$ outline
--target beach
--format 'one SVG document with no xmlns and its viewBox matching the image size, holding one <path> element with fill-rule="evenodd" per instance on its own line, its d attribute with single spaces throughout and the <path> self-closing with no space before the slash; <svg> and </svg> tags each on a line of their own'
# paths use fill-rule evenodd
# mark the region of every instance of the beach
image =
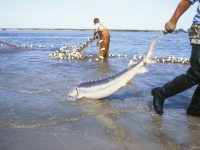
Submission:
<svg viewBox="0 0 200 150">
<path fill-rule="evenodd" d="M 88 150 L 130 150 L 134 149 L 149 150 L 173 149 L 178 150 L 195 150 L 200 149 L 200 122 L 199 118 L 186 115 L 186 110 L 190 103 L 193 92 L 195 87 L 166 100 L 164 107 L 164 113 L 162 117 L 155 114 L 152 105 L 152 98 L 150 90 L 154 87 L 161 86 L 168 81 L 172 80 L 176 76 L 186 72 L 189 66 L 188 64 L 159 63 L 149 64 L 146 66 L 147 72 L 137 75 L 129 84 L 110 96 L 100 100 L 84 99 L 73 101 L 66 94 L 76 87 L 83 81 L 93 80 L 103 78 L 121 71 L 127 67 L 129 61 L 133 55 L 144 56 L 152 40 L 157 36 L 161 36 L 162 32 L 111 32 L 110 53 L 113 55 L 106 61 L 95 60 L 98 48 L 95 41 L 82 52 L 86 55 L 92 55 L 92 57 L 82 60 L 62 60 L 49 57 L 49 54 L 55 51 L 65 44 L 74 47 L 83 43 L 94 34 L 90 31 L 60 31 L 56 30 L 48 31 L 40 30 L 36 31 L 28 30 L 7 30 L 5 31 L 0 31 L 0 40 L 6 42 L 24 46 L 24 48 L 15 48 L 0 46 L 0 136 L 0 149 L 5 150 Z M 158 44 L 154 51 L 154 56 L 165 57 L 177 57 L 190 58 L 191 47 L 187 33 L 178 33 L 176 34 L 166 35 Z"/>
</svg>

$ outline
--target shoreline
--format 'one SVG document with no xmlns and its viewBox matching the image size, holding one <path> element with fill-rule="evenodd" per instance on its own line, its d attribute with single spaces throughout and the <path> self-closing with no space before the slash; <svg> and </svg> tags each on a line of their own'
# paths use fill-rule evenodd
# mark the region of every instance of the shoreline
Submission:
<svg viewBox="0 0 200 150">
<path fill-rule="evenodd" d="M 69 28 L 0 28 L 0 30 L 6 31 L 7 30 L 54 30 L 69 31 L 91 31 L 94 29 L 85 29 Z M 160 32 L 163 30 L 147 30 L 146 28 L 146 30 L 130 29 L 109 29 L 110 31 L 125 32 L 123 31 L 132 32 Z"/>
<path fill-rule="evenodd" d="M 22 30 L 27 31 L 25 30 L 38 31 L 93 31 L 93 29 L 84 29 L 68 28 L 0 28 L 0 31 L 18 31 Z M 144 29 L 146 30 L 140 29 L 109 29 L 110 31 L 117 32 L 163 32 L 163 30 L 152 30 Z M 189 32 L 182 29 L 178 29 L 174 32 L 177 33 L 186 33 Z"/>
</svg>

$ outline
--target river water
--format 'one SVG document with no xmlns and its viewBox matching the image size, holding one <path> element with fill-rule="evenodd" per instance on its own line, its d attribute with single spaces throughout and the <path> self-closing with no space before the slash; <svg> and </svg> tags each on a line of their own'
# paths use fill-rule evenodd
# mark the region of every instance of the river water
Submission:
<svg viewBox="0 0 200 150">
<path fill-rule="evenodd" d="M 119 72 L 126 68 L 131 56 L 135 55 L 139 55 L 143 56 L 154 37 L 163 35 L 158 32 L 111 32 L 110 53 L 115 55 L 115 57 L 109 57 L 107 61 L 96 61 L 96 54 L 98 49 L 95 42 L 82 52 L 85 54 L 93 54 L 93 58 L 82 60 L 61 60 L 50 58 L 49 54 L 65 44 L 72 46 L 80 45 L 85 42 L 91 37 L 93 33 L 88 31 L 12 31 L 0 31 L 0 40 L 14 44 L 19 44 L 29 46 L 29 48 L 20 49 L 1 46 L 0 49 L 0 149 L 5 150 L 82 150 L 115 150 L 150 149 L 154 150 L 169 149 L 200 149 L 200 120 L 196 117 L 187 116 L 185 112 L 191 100 L 194 88 L 188 90 L 166 100 L 164 107 L 164 115 L 161 117 L 156 114 L 152 108 L 152 97 L 150 92 L 153 87 L 160 86 L 187 70 L 189 65 L 166 63 L 162 63 L 150 64 L 146 67 L 148 72 L 142 74 L 138 74 L 128 85 L 112 95 L 101 100 L 80 99 L 73 102 L 66 94 L 83 81 L 93 80 L 105 77 Z M 189 58 L 191 49 L 187 33 L 179 33 L 165 36 L 158 44 L 154 51 L 154 55 L 161 57 L 166 57 L 171 56 Z"/>
</svg>

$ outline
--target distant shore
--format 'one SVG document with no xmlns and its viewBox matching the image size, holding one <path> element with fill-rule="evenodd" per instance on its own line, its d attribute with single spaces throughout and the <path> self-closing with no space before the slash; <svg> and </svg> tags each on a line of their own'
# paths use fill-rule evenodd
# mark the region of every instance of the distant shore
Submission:
<svg viewBox="0 0 200 150">
<path fill-rule="evenodd" d="M 0 28 L 0 30 L 4 31 L 9 30 L 49 30 L 54 31 L 55 29 L 55 31 L 59 30 L 64 31 L 93 31 L 93 29 L 77 29 L 73 28 L 75 29 L 71 28 Z M 152 30 L 144 29 L 146 30 L 131 29 L 110 29 L 110 31 L 121 32 L 162 32 L 162 30 Z M 182 29 L 177 29 L 176 32 L 188 32 Z"/>
</svg>

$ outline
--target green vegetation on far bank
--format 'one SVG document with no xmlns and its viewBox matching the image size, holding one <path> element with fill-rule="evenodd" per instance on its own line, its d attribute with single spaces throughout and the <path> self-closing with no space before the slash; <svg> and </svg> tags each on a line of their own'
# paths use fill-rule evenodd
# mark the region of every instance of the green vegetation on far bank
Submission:
<svg viewBox="0 0 200 150">
<path fill-rule="evenodd" d="M 75 29 L 71 28 L 0 28 L 0 30 L 6 31 L 7 30 L 49 30 L 54 31 L 55 29 L 55 31 L 59 30 L 64 31 L 93 31 L 93 29 L 79 29 L 73 28 Z M 146 29 L 144 30 L 128 29 L 110 29 L 110 31 L 119 32 L 162 32 L 162 30 L 150 30 Z M 189 32 L 184 30 L 185 29 L 178 29 L 174 32 L 178 33 L 179 32 Z"/>
</svg>

